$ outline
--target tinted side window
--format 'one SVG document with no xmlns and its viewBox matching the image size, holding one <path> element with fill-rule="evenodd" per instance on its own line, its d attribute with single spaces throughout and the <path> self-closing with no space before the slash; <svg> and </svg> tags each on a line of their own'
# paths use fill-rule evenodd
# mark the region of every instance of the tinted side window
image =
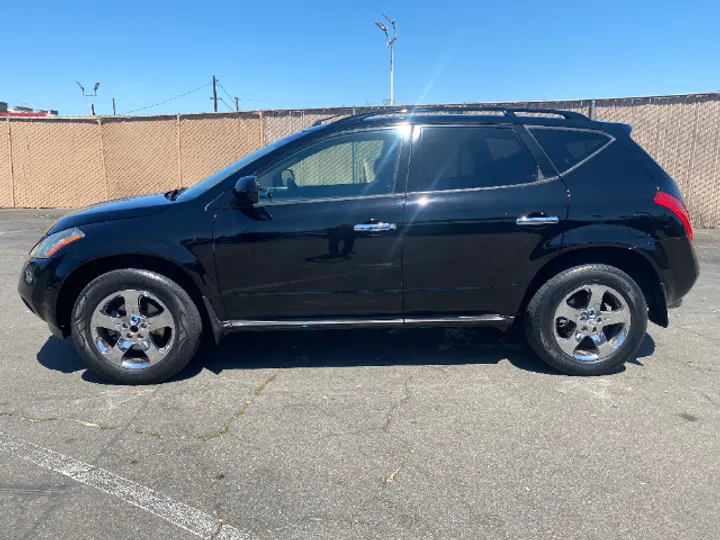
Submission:
<svg viewBox="0 0 720 540">
<path fill-rule="evenodd" d="M 387 194 L 392 192 L 396 177 L 403 135 L 398 130 L 380 130 L 343 135 L 315 143 L 273 166 L 258 176 L 258 183 L 264 190 L 265 198 L 272 200 L 338 198 Z"/>
<path fill-rule="evenodd" d="M 558 171 L 562 173 L 573 167 L 587 158 L 611 141 L 610 137 L 601 132 L 562 129 L 530 128 L 532 134 L 546 153 Z"/>
<path fill-rule="evenodd" d="M 419 160 L 417 169 L 418 191 L 430 191 L 493 187 L 530 183 L 537 179 L 538 166 L 513 129 L 507 128 L 463 127 L 428 127 L 423 129 L 419 149 Z"/>
</svg>

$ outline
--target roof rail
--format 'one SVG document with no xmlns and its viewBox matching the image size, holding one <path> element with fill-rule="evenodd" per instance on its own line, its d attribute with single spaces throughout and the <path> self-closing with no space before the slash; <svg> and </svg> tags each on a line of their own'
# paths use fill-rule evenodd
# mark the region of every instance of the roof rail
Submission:
<svg viewBox="0 0 720 540">
<path fill-rule="evenodd" d="M 568 120 L 572 120 L 589 121 L 588 117 L 580 113 L 553 109 L 492 106 L 473 106 L 433 105 L 431 106 L 395 107 L 389 107 L 377 110 L 360 113 L 343 118 L 334 122 L 333 124 L 359 121 L 370 117 L 391 114 L 403 114 L 412 115 L 417 113 L 448 112 L 453 113 L 476 112 L 498 112 L 502 113 L 509 118 L 517 118 L 516 113 L 531 113 L 552 114 L 560 116 Z M 334 115 L 327 118 L 316 121 L 313 125 L 320 125 L 325 121 L 335 118 L 340 115 Z"/>
</svg>

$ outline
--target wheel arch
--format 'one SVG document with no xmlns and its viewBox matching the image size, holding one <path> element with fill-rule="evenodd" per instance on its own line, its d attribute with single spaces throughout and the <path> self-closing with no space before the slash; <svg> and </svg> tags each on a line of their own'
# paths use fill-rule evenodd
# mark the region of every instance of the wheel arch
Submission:
<svg viewBox="0 0 720 540">
<path fill-rule="evenodd" d="M 70 322 L 72 309 L 78 296 L 91 281 L 103 274 L 113 270 L 126 269 L 135 269 L 152 271 L 171 279 L 186 291 L 195 304 L 203 320 L 203 326 L 207 328 L 207 313 L 200 289 L 184 269 L 177 263 L 164 258 L 150 255 L 133 255 L 131 264 L 127 255 L 111 255 L 95 259 L 87 262 L 73 270 L 64 280 L 58 293 L 55 309 L 57 327 L 62 331 L 64 338 L 70 335 Z"/>
<path fill-rule="evenodd" d="M 640 250 L 627 247 L 611 246 L 595 246 L 593 247 L 580 247 L 562 252 L 546 263 L 535 275 L 526 289 L 518 314 L 518 318 L 522 317 L 531 299 L 543 284 L 563 270 L 576 266 L 595 263 L 613 266 L 628 274 L 631 278 L 637 282 L 643 292 L 648 308 L 649 320 L 663 327 L 668 327 L 668 318 L 665 294 L 662 282 L 656 269 L 652 263 Z"/>
</svg>

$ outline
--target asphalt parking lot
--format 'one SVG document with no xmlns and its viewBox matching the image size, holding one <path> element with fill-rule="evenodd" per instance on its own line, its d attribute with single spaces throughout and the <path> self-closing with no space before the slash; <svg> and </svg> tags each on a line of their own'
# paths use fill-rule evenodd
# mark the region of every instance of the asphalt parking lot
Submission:
<svg viewBox="0 0 720 540">
<path fill-rule="evenodd" d="M 70 341 L 52 338 L 46 326 L 23 306 L 15 291 L 23 260 L 34 241 L 59 213 L 47 211 L 0 211 L 0 535 L 4 538 L 170 538 L 346 538 L 469 539 L 492 538 L 720 538 L 720 371 L 717 351 L 720 338 L 720 231 L 695 231 L 702 276 L 681 309 L 672 311 L 669 330 L 652 325 L 637 359 L 618 374 L 595 378 L 572 378 L 550 371 L 513 338 L 491 330 L 338 331 L 328 332 L 254 333 L 228 338 L 219 349 L 207 348 L 186 370 L 167 384 L 131 388 L 107 384 L 86 370 Z"/>
</svg>

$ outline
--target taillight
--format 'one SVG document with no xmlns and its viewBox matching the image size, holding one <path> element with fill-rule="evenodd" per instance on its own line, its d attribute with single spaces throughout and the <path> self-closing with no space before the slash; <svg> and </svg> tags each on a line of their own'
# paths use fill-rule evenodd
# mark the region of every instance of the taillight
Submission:
<svg viewBox="0 0 720 540">
<path fill-rule="evenodd" d="M 692 225 L 690 224 L 688 212 L 682 202 L 676 198 L 666 193 L 658 191 L 654 198 L 654 202 L 659 205 L 670 209 L 681 221 L 689 238 L 692 242 L 693 236 Z"/>
</svg>

